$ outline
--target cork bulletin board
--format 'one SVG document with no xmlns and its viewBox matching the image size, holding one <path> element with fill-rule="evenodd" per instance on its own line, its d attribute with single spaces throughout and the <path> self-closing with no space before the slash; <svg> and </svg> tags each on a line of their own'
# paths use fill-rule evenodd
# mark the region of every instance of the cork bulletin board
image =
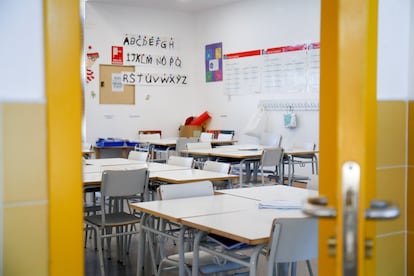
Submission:
<svg viewBox="0 0 414 276">
<path fill-rule="evenodd" d="M 122 104 L 135 105 L 135 85 L 125 85 L 122 80 L 122 72 L 130 71 L 133 72 L 135 71 L 135 66 L 108 65 L 101 64 L 99 68 L 100 84 L 100 104 Z"/>
</svg>

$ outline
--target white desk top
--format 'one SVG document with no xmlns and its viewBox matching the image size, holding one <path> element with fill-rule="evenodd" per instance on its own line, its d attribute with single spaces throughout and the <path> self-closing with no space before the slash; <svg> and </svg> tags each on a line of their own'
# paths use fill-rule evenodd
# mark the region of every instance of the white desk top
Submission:
<svg viewBox="0 0 414 276">
<path fill-rule="evenodd" d="M 214 181 L 215 180 L 225 180 L 236 179 L 240 176 L 222 173 L 218 172 L 208 171 L 196 169 L 188 169 L 186 170 L 180 170 L 158 171 L 150 172 L 150 177 L 167 183 L 183 183 L 197 181 L 210 180 Z"/>
<path fill-rule="evenodd" d="M 93 165 L 83 165 L 83 181 L 85 185 L 99 184 L 101 180 L 101 175 L 104 170 L 128 170 L 146 168 L 149 170 L 151 179 L 155 179 L 169 183 L 182 183 L 206 180 L 226 180 L 239 178 L 238 176 L 221 173 L 218 172 L 206 171 L 179 166 L 152 162 L 147 163 L 145 162 L 120 158 L 108 158 L 104 159 L 92 159 L 91 162 L 86 162 L 86 164 L 91 163 Z"/>
<path fill-rule="evenodd" d="M 100 159 L 86 159 L 84 162 L 85 165 L 89 165 L 108 166 L 118 165 L 137 164 L 142 164 L 146 162 L 141 161 L 128 159 L 124 158 L 102 158 Z"/>
<path fill-rule="evenodd" d="M 214 148 L 208 149 L 198 149 L 188 150 L 184 150 L 181 152 L 185 154 L 196 155 L 200 155 L 220 157 L 224 157 L 241 159 L 248 158 L 259 158 L 262 154 L 262 150 L 256 146 L 253 148 L 237 147 L 237 144 L 232 146 L 222 146 Z"/>
<path fill-rule="evenodd" d="M 318 195 L 317 191 L 294 187 L 282 185 L 274 185 L 270 186 L 262 186 L 245 188 L 229 189 L 217 190 L 216 193 L 225 194 L 253 199 L 256 200 L 268 201 L 275 200 L 287 200 L 297 202 L 302 202 L 309 197 L 314 197 Z"/>
<path fill-rule="evenodd" d="M 310 196 L 317 192 L 298 188 L 283 186 L 263 186 L 265 187 L 245 188 L 226 190 L 230 192 L 221 195 L 191 198 L 155 201 L 136 203 L 132 204 L 131 207 L 149 214 L 183 224 L 187 226 L 231 238 L 246 243 L 254 245 L 268 242 L 272 223 L 275 218 L 298 218 L 307 216 L 299 209 L 282 210 L 280 209 L 258 209 L 259 200 L 251 199 L 246 196 L 250 193 L 254 195 L 264 194 L 272 190 L 275 194 L 280 193 L 280 197 L 272 197 L 272 199 L 280 199 L 292 201 L 297 200 L 304 200 L 308 191 Z M 244 191 L 239 194 L 245 194 L 245 197 L 234 195 L 233 191 Z M 263 189 L 260 193 L 258 189 Z"/>
<path fill-rule="evenodd" d="M 145 139 L 136 141 L 136 142 L 141 143 L 145 143 L 155 145 L 168 147 L 175 146 L 177 138 L 163 138 L 159 139 Z"/>
<path fill-rule="evenodd" d="M 196 197 L 179 199 L 163 200 L 134 203 L 130 205 L 131 207 L 140 211 L 176 222 L 177 222 L 186 217 L 190 217 L 207 215 L 221 213 L 233 212 L 257 208 L 258 201 L 229 195 L 213 195 L 215 196 Z"/>
<path fill-rule="evenodd" d="M 252 245 L 268 242 L 270 238 L 272 223 L 274 219 L 283 217 L 286 218 L 294 218 L 307 217 L 301 210 L 286 210 L 264 209 L 260 209 L 256 206 L 250 209 L 224 213 L 212 214 L 200 216 L 186 217 L 179 222 L 187 226 L 223 236 L 243 242 Z"/>
</svg>

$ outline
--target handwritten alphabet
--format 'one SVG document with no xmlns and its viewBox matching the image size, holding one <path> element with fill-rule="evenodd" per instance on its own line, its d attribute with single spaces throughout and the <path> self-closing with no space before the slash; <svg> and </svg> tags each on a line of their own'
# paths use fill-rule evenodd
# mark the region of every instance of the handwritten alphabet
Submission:
<svg viewBox="0 0 414 276">
<path fill-rule="evenodd" d="M 161 86 L 170 85 L 188 85 L 188 76 L 183 74 L 178 74 L 156 73 L 151 73 L 129 72 L 122 72 L 122 83 L 130 85 L 163 85 Z"/>
<path fill-rule="evenodd" d="M 126 46 L 136 46 L 142 48 L 147 48 L 162 49 L 171 50 L 175 49 L 176 45 L 176 41 L 173 37 L 167 38 L 168 37 L 163 37 L 151 35 L 133 34 L 125 34 L 125 37 L 123 41 L 123 45 Z"/>
</svg>

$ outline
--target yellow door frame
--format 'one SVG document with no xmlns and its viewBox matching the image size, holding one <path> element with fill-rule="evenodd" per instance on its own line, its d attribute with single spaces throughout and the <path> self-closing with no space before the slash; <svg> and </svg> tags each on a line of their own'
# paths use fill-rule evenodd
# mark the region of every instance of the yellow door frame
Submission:
<svg viewBox="0 0 414 276">
<path fill-rule="evenodd" d="M 80 6 L 79 1 L 44 0 L 45 68 L 45 84 L 47 103 L 47 136 L 49 212 L 49 275 L 84 275 L 83 226 L 82 178 L 81 131 L 82 106 L 81 65 L 81 29 Z"/>
<path fill-rule="evenodd" d="M 320 132 L 320 194 L 327 195 L 329 203 L 337 208 L 337 215 L 336 220 L 320 220 L 319 245 L 319 269 L 320 275 L 333 275 L 342 275 L 342 257 L 343 243 L 342 228 L 343 224 L 342 205 L 341 168 L 345 161 L 356 161 L 361 167 L 358 231 L 358 275 L 375 275 L 375 257 L 368 262 L 365 258 L 365 250 L 364 245 L 366 237 L 375 238 L 375 224 L 364 220 L 364 211 L 368 206 L 368 199 L 375 199 L 376 173 L 376 83 L 377 37 L 377 0 L 321 0 L 321 47 Z M 336 256 L 329 257 L 327 242 L 330 237 L 336 237 Z"/>
</svg>

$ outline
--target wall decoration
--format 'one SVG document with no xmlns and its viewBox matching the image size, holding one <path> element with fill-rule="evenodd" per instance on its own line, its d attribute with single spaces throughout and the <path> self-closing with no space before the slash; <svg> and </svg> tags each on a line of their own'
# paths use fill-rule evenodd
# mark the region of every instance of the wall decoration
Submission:
<svg viewBox="0 0 414 276">
<path fill-rule="evenodd" d="M 161 73 L 157 73 L 129 72 L 122 72 L 122 80 L 123 84 L 128 85 L 136 85 L 159 86 L 185 86 L 189 84 L 188 79 L 188 75 L 184 74 Z"/>
<path fill-rule="evenodd" d="M 86 63 L 86 71 L 87 69 L 86 76 L 86 83 L 92 82 L 91 81 L 95 79 L 94 72 L 92 69 L 93 64 L 94 65 L 96 61 L 99 57 L 99 53 L 97 52 L 89 52 L 85 55 L 87 56 Z M 88 51 L 92 50 L 92 46 L 89 45 L 88 47 Z"/>
<path fill-rule="evenodd" d="M 221 43 L 216 43 L 208 45 L 205 46 L 205 62 L 206 78 L 206 82 L 209 82 L 222 81 L 223 77 L 222 60 L 222 43 L 220 42 Z"/>
<path fill-rule="evenodd" d="M 122 59 L 124 65 L 132 65 L 136 67 L 136 72 L 123 72 L 122 79 L 123 84 L 128 85 L 163 86 L 184 86 L 188 84 L 188 74 L 183 72 L 185 64 L 179 50 L 177 39 L 171 36 L 165 36 L 141 34 L 130 34 L 126 33 L 121 40 L 122 46 L 112 46 L 117 48 L 119 52 L 122 47 Z"/>
<path fill-rule="evenodd" d="M 117 65 L 123 65 L 123 47 L 121 46 L 112 46 L 112 56 L 111 54 L 112 60 L 112 64 Z"/>
</svg>

